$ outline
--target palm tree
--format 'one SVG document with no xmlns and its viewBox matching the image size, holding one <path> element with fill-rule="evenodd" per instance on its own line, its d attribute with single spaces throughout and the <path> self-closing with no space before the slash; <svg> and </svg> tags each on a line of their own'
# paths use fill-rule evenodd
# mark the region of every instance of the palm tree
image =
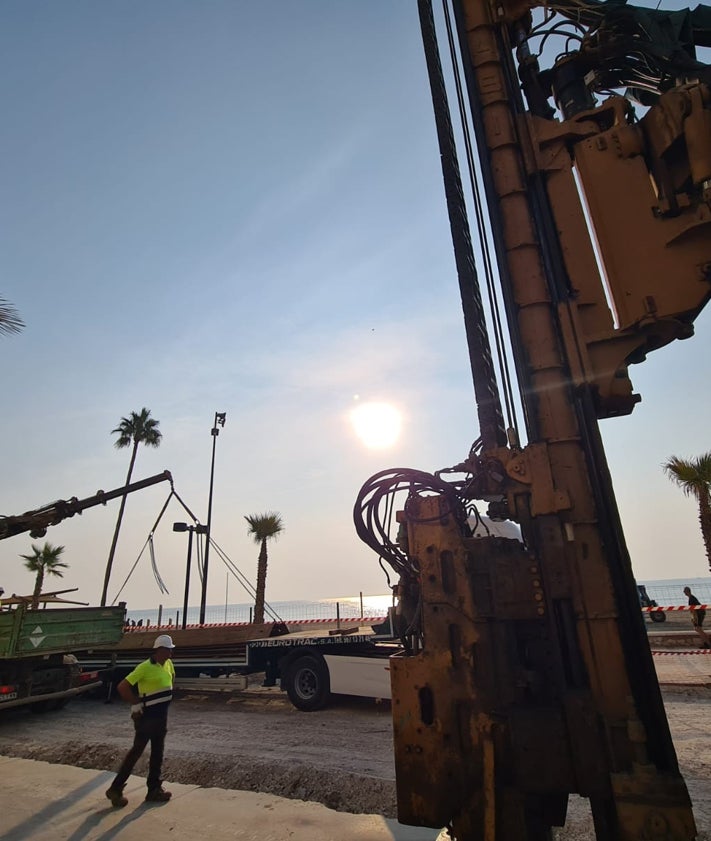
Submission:
<svg viewBox="0 0 711 841">
<path fill-rule="evenodd" d="M 0 296 L 0 334 L 9 334 L 18 333 L 24 327 L 24 323 L 14 307 Z"/>
<path fill-rule="evenodd" d="M 158 429 L 159 421 L 150 417 L 150 411 L 144 407 L 139 413 L 132 412 L 129 418 L 123 416 L 118 426 L 110 433 L 119 435 L 114 445 L 118 450 L 132 445 L 131 457 L 125 485 L 130 484 L 133 469 L 139 444 L 143 442 L 146 446 L 159 447 L 162 435 Z M 114 557 L 126 502 L 126 494 L 121 499 L 120 507 L 106 568 L 101 601 L 101 606 L 105 606 L 109 581 Z"/>
<path fill-rule="evenodd" d="M 669 478 L 679 486 L 687 496 L 692 496 L 697 500 L 699 511 L 699 520 L 708 563 L 711 571 L 711 452 L 707 452 L 696 459 L 684 460 L 672 455 L 662 467 Z"/>
<path fill-rule="evenodd" d="M 267 541 L 275 537 L 285 529 L 280 514 L 276 512 L 269 512 L 261 515 L 244 516 L 249 525 L 248 534 L 253 536 L 255 543 L 260 544 L 260 551 L 258 561 L 254 616 L 252 620 L 256 623 L 264 623 L 264 613 L 267 567 L 268 560 L 267 553 Z"/>
<path fill-rule="evenodd" d="M 59 560 L 65 548 L 64 546 L 52 546 L 48 541 L 42 548 L 32 543 L 33 555 L 20 555 L 25 561 L 25 567 L 31 572 L 37 574 L 31 604 L 31 609 L 37 609 L 44 581 L 45 575 L 53 575 L 59 577 L 63 577 L 62 569 L 68 568 L 68 564 Z"/>
</svg>

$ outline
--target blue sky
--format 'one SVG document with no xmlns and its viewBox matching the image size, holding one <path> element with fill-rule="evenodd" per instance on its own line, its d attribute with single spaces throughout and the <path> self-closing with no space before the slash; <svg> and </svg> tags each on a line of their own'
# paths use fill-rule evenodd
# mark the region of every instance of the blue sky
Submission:
<svg viewBox="0 0 711 841">
<path fill-rule="evenodd" d="M 392 465 L 432 470 L 461 461 L 478 432 L 416 7 L 412 2 L 182 2 L 60 3 L 7 0 L 0 7 L 1 190 L 0 249 L 3 267 L 0 293 L 15 304 L 27 324 L 20 336 L 0 337 L 4 400 L 0 428 L 4 445 L 0 512 L 13 515 L 61 497 L 82 496 L 123 484 L 129 452 L 114 450 L 110 433 L 122 416 L 148 406 L 164 434 L 159 450 L 140 449 L 134 478 L 171 469 L 177 490 L 199 517 L 206 519 L 214 411 L 228 412 L 217 443 L 212 535 L 246 574 L 253 578 L 257 554 L 242 516 L 273 509 L 281 512 L 287 530 L 271 547 L 267 597 L 273 601 L 384 592 L 385 580 L 375 558 L 355 536 L 350 515 L 357 490 L 372 473 Z M 689 457 L 709 450 L 706 375 L 711 325 L 703 314 L 696 338 L 659 352 L 632 374 L 643 401 L 631 417 L 602 424 L 636 575 L 643 579 L 704 575 L 706 568 L 694 505 L 666 480 L 659 465 L 671 453 Z M 52 528 L 46 539 L 65 545 L 70 568 L 58 586 L 77 587 L 84 601 L 97 601 L 117 510 L 115 502 Z M 184 514 L 171 506 L 155 537 L 156 561 L 171 595 L 160 596 L 145 555 L 122 595 L 134 609 L 182 602 L 186 539 L 170 529 Z M 109 596 L 113 597 L 142 547 L 168 491 L 161 485 L 129 497 Z M 364 450 L 347 421 L 355 397 L 390 401 L 404 413 L 403 435 L 390 451 Z M 0 582 L 7 592 L 30 592 L 33 581 L 17 556 L 30 550 L 30 538 L 21 535 L 0 543 Z M 213 554 L 208 602 L 224 600 L 225 570 Z M 248 599 L 231 584 L 232 601 Z"/>
</svg>

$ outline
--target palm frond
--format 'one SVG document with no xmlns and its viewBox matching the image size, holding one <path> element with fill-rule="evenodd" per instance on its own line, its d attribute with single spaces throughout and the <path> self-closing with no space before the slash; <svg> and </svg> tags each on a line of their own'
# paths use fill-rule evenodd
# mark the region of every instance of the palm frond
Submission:
<svg viewBox="0 0 711 841">
<path fill-rule="evenodd" d="M 0 296 L 0 334 L 14 334 L 20 332 L 25 325 L 14 306 Z"/>
<path fill-rule="evenodd" d="M 669 479 L 679 486 L 686 495 L 699 498 L 703 495 L 707 495 L 711 489 L 711 451 L 695 459 L 683 459 L 677 456 L 670 456 L 662 466 Z"/>
<path fill-rule="evenodd" d="M 137 442 L 149 446 L 158 447 L 162 438 L 162 434 L 158 429 L 159 421 L 150 417 L 150 410 L 143 407 L 139 413 L 134 412 L 128 417 L 122 417 L 119 425 L 110 432 L 119 436 L 113 445 L 119 449 L 132 445 Z"/>
<path fill-rule="evenodd" d="M 260 543 L 265 539 L 276 538 L 284 529 L 284 525 L 281 516 L 278 512 L 266 512 L 260 515 L 244 516 L 249 526 L 247 534 L 251 535 L 256 543 Z"/>
<path fill-rule="evenodd" d="M 69 564 L 58 559 L 65 550 L 65 546 L 54 546 L 46 541 L 43 547 L 32 543 L 32 554 L 22 554 L 19 556 L 25 560 L 25 567 L 32 572 L 36 572 L 43 570 L 52 575 L 55 568 L 68 568 Z"/>
</svg>

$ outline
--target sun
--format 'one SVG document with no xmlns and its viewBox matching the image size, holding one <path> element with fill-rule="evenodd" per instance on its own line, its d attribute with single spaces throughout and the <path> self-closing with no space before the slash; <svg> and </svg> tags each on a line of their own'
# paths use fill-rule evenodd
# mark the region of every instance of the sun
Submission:
<svg viewBox="0 0 711 841">
<path fill-rule="evenodd" d="M 373 449 L 385 449 L 396 443 L 400 435 L 402 423 L 401 413 L 393 406 L 386 403 L 370 402 L 360 405 L 351 411 L 350 418 L 354 430 L 366 447 Z"/>
</svg>

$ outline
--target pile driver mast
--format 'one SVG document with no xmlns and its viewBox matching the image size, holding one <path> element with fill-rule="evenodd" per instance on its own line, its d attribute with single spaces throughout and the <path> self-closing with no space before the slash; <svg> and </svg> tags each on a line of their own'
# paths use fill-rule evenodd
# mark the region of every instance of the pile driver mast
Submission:
<svg viewBox="0 0 711 841">
<path fill-rule="evenodd" d="M 504 418 L 486 331 L 429 0 L 419 2 L 479 416 L 480 436 L 465 461 L 449 470 L 462 479 L 404 471 L 380 473 L 363 486 L 355 511 L 357 531 L 398 573 L 404 651 L 391 665 L 399 819 L 406 823 L 449 827 L 457 841 L 539 841 L 564 822 L 569 793 L 589 797 L 597 838 L 685 841 L 696 836 L 690 800 L 678 766 L 639 609 L 638 597 L 598 428 L 598 420 L 630 413 L 638 400 L 628 377 L 628 364 L 641 362 L 650 351 L 693 334 L 693 322 L 711 295 L 711 69 L 696 59 L 695 46 L 711 46 L 711 8 L 669 13 L 596 0 L 561 0 L 547 5 L 543 22 L 533 26 L 532 4 L 521 0 L 454 0 L 444 4 L 451 44 L 459 50 L 464 79 L 460 92 L 471 113 L 527 440 Z M 493 537 L 473 539 L 468 522 L 472 504 L 486 500 L 491 514 L 520 523 L 524 543 Z M 559 29 L 573 45 L 544 70 L 532 45 L 536 34 Z M 407 494 L 396 538 L 382 524 L 377 508 L 399 490 Z M 631 99 L 649 110 L 638 120 Z"/>
</svg>

